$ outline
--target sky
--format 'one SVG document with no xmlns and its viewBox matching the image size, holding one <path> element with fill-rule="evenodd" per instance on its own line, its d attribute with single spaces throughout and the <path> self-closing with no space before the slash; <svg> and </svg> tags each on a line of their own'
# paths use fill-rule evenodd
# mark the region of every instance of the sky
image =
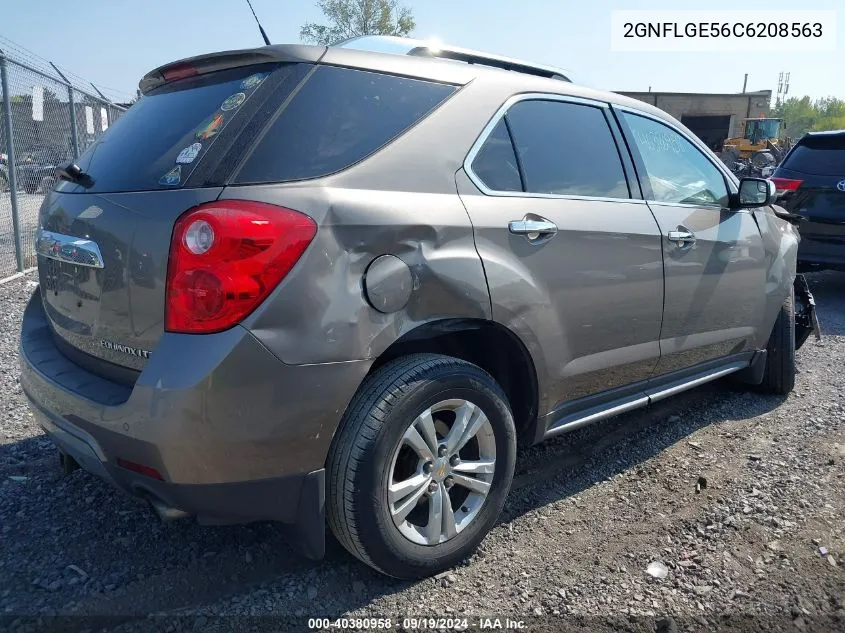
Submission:
<svg viewBox="0 0 845 633">
<path fill-rule="evenodd" d="M 628 91 L 742 92 L 744 73 L 749 74 L 747 90 L 776 90 L 779 71 L 791 72 L 789 96 L 845 96 L 845 2 L 841 0 L 809 0 L 806 9 L 838 9 L 836 53 L 652 53 L 612 52 L 610 45 L 610 14 L 613 9 L 759 9 L 761 19 L 771 10 L 802 8 L 795 0 L 748 0 L 743 4 L 718 0 L 670 1 L 588 0 L 580 2 L 559 0 L 402 0 L 412 10 L 417 23 L 413 37 L 438 39 L 452 45 L 487 51 L 569 69 L 578 81 L 603 90 Z M 129 3 L 112 0 L 84 0 L 76 9 L 66 0 L 38 0 L 36 12 L 31 0 L 0 0 L 0 36 L 109 90 L 109 96 L 132 97 L 142 75 L 163 63 L 203 53 L 262 45 L 260 35 L 245 0 L 137 0 Z M 300 26 L 305 22 L 323 20 L 315 0 L 251 0 L 272 43 L 298 43 Z"/>
</svg>

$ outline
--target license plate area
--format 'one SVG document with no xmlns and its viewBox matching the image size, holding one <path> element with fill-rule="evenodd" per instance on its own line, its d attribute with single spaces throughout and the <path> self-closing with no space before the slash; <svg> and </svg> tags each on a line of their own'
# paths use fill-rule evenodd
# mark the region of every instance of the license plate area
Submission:
<svg viewBox="0 0 845 633">
<path fill-rule="evenodd" d="M 98 277 L 98 270 L 41 256 L 39 263 L 39 275 L 43 298 L 48 307 L 48 312 L 57 325 L 80 334 L 91 334 L 91 329 L 97 318 L 100 300 L 100 287 Z"/>
</svg>

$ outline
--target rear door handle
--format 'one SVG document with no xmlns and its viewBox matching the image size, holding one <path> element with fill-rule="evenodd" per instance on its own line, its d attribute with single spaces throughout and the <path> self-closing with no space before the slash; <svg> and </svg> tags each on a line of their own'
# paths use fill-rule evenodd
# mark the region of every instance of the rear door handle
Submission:
<svg viewBox="0 0 845 633">
<path fill-rule="evenodd" d="M 684 245 L 693 244 L 696 240 L 694 234 L 688 231 L 668 231 L 668 240 L 675 242 L 682 246 Z"/>
<path fill-rule="evenodd" d="M 525 235 L 530 239 L 536 239 L 542 235 L 548 236 L 556 234 L 558 230 L 556 224 L 543 218 L 535 220 L 525 218 L 521 220 L 509 222 L 509 231 L 514 234 Z"/>
</svg>

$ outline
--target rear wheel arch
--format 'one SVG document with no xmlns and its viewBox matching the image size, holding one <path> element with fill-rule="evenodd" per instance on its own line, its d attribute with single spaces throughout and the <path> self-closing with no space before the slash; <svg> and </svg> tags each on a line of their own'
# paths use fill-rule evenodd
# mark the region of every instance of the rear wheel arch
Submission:
<svg viewBox="0 0 845 633">
<path fill-rule="evenodd" d="M 477 365 L 491 375 L 506 394 L 512 411 L 516 429 L 521 441 L 532 441 L 538 414 L 539 388 L 536 369 L 532 358 L 527 348 L 517 335 L 500 323 L 481 319 L 442 319 L 418 326 L 395 341 L 376 358 L 369 371 L 369 375 L 390 361 L 413 353 L 433 353 L 458 358 Z"/>
</svg>

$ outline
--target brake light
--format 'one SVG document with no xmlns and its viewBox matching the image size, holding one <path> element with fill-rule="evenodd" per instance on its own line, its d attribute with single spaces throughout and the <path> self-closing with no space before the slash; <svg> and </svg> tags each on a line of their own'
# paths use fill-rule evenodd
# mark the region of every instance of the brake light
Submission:
<svg viewBox="0 0 845 633">
<path fill-rule="evenodd" d="M 296 211 L 264 203 L 236 200 L 224 200 L 198 206 L 177 219 L 171 242 L 166 287 L 165 329 L 170 332 L 193 333 L 209 333 L 222 331 L 236 325 L 255 309 L 286 276 L 304 252 L 316 234 L 316 225 L 310 217 Z"/>
<path fill-rule="evenodd" d="M 804 181 L 799 179 L 793 179 L 773 177 L 769 179 L 775 183 L 777 192 L 779 195 L 791 191 L 796 191 Z"/>
<path fill-rule="evenodd" d="M 162 75 L 166 82 L 174 81 L 198 75 L 199 73 L 196 67 L 189 64 L 178 64 L 163 70 Z"/>
</svg>

